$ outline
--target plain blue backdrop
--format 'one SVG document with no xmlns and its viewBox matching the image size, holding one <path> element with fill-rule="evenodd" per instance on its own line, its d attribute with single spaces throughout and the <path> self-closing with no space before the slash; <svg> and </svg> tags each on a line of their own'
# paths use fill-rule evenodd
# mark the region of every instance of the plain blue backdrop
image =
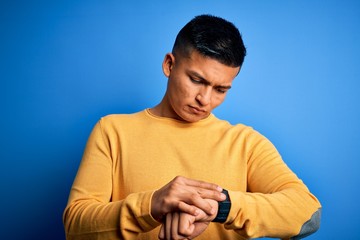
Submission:
<svg viewBox="0 0 360 240">
<path fill-rule="evenodd" d="M 252 126 L 270 139 L 277 147 L 286 162 L 320 200 L 323 206 L 321 229 L 308 239 L 357 239 L 360 216 L 358 199 L 360 160 L 360 83 L 360 3 L 356 1 L 238 1 L 130 1 L 9 1 L 0 2 L 0 88 L 1 116 L 0 120 L 1 198 L 1 239 L 64 239 L 62 213 L 90 131 L 100 117 L 112 113 L 130 113 L 154 106 L 161 100 L 167 82 L 161 71 L 161 63 L 165 54 L 170 51 L 177 32 L 195 15 L 206 13 L 221 16 L 235 23 L 242 33 L 248 52 L 243 68 L 223 105 L 215 111 L 216 115 L 233 123 L 242 123 Z"/>
</svg>

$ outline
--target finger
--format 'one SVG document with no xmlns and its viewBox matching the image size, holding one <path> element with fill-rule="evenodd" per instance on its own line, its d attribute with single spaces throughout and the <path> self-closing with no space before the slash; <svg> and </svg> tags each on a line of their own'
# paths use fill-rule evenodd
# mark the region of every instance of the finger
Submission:
<svg viewBox="0 0 360 240">
<path fill-rule="evenodd" d="M 226 199 L 226 195 L 220 192 L 216 191 L 203 189 L 201 188 L 197 188 L 197 193 L 204 199 L 212 199 L 216 201 L 222 201 Z"/>
<path fill-rule="evenodd" d="M 189 193 L 183 195 L 181 201 L 177 202 L 177 206 L 172 207 L 176 211 L 184 212 L 190 214 L 194 216 L 198 216 L 202 211 L 209 215 L 215 214 L 216 210 L 209 202 L 209 199 L 204 199 L 201 197 L 196 193 Z"/>
<path fill-rule="evenodd" d="M 226 199 L 225 195 L 221 193 L 224 196 L 216 195 L 210 195 L 212 194 L 207 195 L 205 195 L 209 197 L 202 197 L 197 193 L 188 193 L 182 195 L 182 199 L 178 202 L 176 207 L 173 208 L 182 212 L 185 212 L 194 216 L 196 216 L 200 213 L 199 209 L 205 212 L 206 214 L 211 215 L 215 213 L 216 211 L 209 202 L 209 199 L 216 201 L 222 201 Z M 209 196 L 213 196 L 212 198 Z M 216 196 L 218 197 L 213 197 Z"/>
<path fill-rule="evenodd" d="M 177 177 L 179 178 L 185 182 L 185 184 L 191 186 L 203 189 L 211 190 L 215 191 L 220 192 L 223 190 L 220 186 L 216 184 L 203 181 L 193 179 L 182 177 Z"/>
<path fill-rule="evenodd" d="M 214 214 L 216 210 L 205 200 L 200 197 L 196 196 L 194 196 L 182 202 L 179 202 L 177 207 L 176 210 L 193 215 L 194 216 L 198 216 L 201 212 L 202 211 L 209 215 L 210 215 Z"/>
<path fill-rule="evenodd" d="M 187 201 L 188 204 L 198 208 L 203 211 L 207 214 L 210 215 L 214 214 L 216 210 L 212 207 L 210 203 L 196 194 L 192 194 L 188 200 Z"/>
<path fill-rule="evenodd" d="M 171 240 L 171 225 L 172 217 L 172 213 L 168 213 L 166 216 L 165 225 L 165 239 L 169 240 L 170 238 Z"/>
<path fill-rule="evenodd" d="M 172 238 L 170 239 L 179 239 L 178 233 L 179 219 L 179 214 L 178 212 L 174 212 L 172 215 L 171 228 L 171 236 Z"/>
<path fill-rule="evenodd" d="M 166 223 L 162 224 L 159 232 L 158 237 L 160 240 L 163 240 L 165 237 L 165 228 L 164 224 Z"/>
<path fill-rule="evenodd" d="M 170 233 L 168 234 L 169 236 L 165 239 L 179 239 L 177 240 L 184 239 L 188 239 L 186 238 L 190 236 L 189 235 L 187 236 L 184 235 L 179 232 L 179 225 L 180 213 L 178 212 L 175 212 L 167 214 L 171 216 L 172 217 L 167 217 L 167 219 L 166 221 L 169 226 L 171 226 Z M 190 214 L 189 216 L 191 216 Z"/>
<path fill-rule="evenodd" d="M 184 212 L 194 216 L 198 216 L 201 212 L 201 210 L 195 206 L 193 205 L 188 204 L 184 202 L 179 202 L 178 207 L 178 208 L 180 212 Z"/>
<path fill-rule="evenodd" d="M 195 227 L 194 223 L 195 221 L 195 217 L 191 215 L 184 213 L 180 213 L 179 218 L 179 231 L 178 229 L 179 234 L 183 235 L 188 237 L 192 235 L 194 231 Z"/>
</svg>

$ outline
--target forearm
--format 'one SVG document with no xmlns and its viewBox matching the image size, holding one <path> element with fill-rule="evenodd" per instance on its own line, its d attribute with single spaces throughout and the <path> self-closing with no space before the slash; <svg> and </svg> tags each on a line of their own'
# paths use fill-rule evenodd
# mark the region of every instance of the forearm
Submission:
<svg viewBox="0 0 360 240">
<path fill-rule="evenodd" d="M 316 231 L 319 226 L 319 222 L 320 214 L 315 214 L 321 207 L 319 201 L 311 194 L 306 186 L 289 168 L 283 161 L 280 155 L 271 142 L 259 134 L 254 133 L 247 138 L 252 144 L 248 151 L 247 160 L 247 187 L 246 192 L 242 191 L 229 191 L 232 204 L 229 216 L 225 224 L 226 229 L 232 229 L 243 236 L 254 238 L 266 236 L 267 237 L 288 238 L 298 235 L 302 230 L 302 228 L 309 220 L 311 224 L 317 220 L 317 222 L 309 233 Z M 317 219 L 312 218 L 313 214 Z"/>
<path fill-rule="evenodd" d="M 228 219 L 225 223 L 225 228 L 233 230 L 243 236 L 253 238 L 266 236 L 266 237 L 289 238 L 298 235 L 304 224 L 312 224 L 313 226 L 302 234 L 310 234 L 318 229 L 319 219 L 311 218 L 321 207 L 317 199 L 307 191 L 300 189 L 289 188 L 272 194 L 248 193 L 229 191 L 232 204 Z"/>
<path fill-rule="evenodd" d="M 126 199 L 120 201 L 105 203 L 100 202 L 94 199 L 77 199 L 69 202 L 63 217 L 67 239 L 98 239 L 99 237 L 102 239 L 134 239 L 139 233 L 149 231 L 160 224 L 150 216 L 150 201 L 152 192 L 144 192 L 129 195 Z"/>
</svg>

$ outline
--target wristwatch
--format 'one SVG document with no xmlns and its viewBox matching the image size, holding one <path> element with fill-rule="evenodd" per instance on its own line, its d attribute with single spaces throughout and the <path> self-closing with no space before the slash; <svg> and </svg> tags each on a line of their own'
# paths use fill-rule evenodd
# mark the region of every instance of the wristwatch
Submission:
<svg viewBox="0 0 360 240">
<path fill-rule="evenodd" d="M 224 201 L 218 202 L 218 212 L 216 217 L 211 221 L 214 222 L 224 223 L 226 220 L 230 211 L 231 205 L 231 201 L 227 190 L 223 189 L 222 193 L 226 195 L 226 199 Z"/>
</svg>

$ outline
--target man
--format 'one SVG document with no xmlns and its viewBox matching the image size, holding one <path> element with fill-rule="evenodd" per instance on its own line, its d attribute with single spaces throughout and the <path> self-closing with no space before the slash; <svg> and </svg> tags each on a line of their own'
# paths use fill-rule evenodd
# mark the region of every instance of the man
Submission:
<svg viewBox="0 0 360 240">
<path fill-rule="evenodd" d="M 304 237 L 316 231 L 319 227 L 321 206 L 317 199 L 313 196 L 302 182 L 284 163 L 275 148 L 267 139 L 251 128 L 240 124 L 234 126 L 225 121 L 216 118 L 211 112 L 224 101 L 227 92 L 230 88 L 242 65 L 246 52 L 240 33 L 232 23 L 217 17 L 202 14 L 190 21 L 178 34 L 172 52 L 165 55 L 163 63 L 163 71 L 168 80 L 167 90 L 161 102 L 155 107 L 133 114 L 122 114 L 106 116 L 97 123 L 89 138 L 81 164 L 71 190 L 68 203 L 64 213 L 64 222 L 67 239 L 158 239 L 228 239 L 239 239 L 260 237 L 297 238 Z"/>
</svg>

